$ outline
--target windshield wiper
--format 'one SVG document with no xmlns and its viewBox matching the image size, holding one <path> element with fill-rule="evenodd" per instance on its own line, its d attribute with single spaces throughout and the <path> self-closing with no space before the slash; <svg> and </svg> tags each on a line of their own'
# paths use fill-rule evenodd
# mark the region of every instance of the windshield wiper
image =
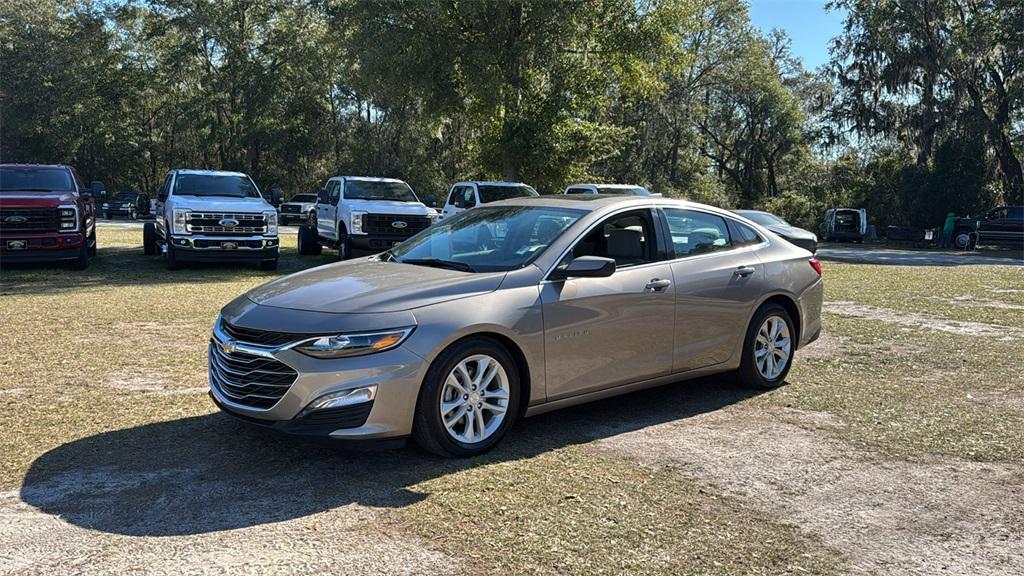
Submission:
<svg viewBox="0 0 1024 576">
<path fill-rule="evenodd" d="M 403 263 L 428 266 L 441 268 L 445 268 L 467 272 L 475 272 L 474 268 L 468 264 L 455 261 L 432 258 L 426 258 L 422 259 L 411 259 L 399 260 L 399 262 Z"/>
</svg>

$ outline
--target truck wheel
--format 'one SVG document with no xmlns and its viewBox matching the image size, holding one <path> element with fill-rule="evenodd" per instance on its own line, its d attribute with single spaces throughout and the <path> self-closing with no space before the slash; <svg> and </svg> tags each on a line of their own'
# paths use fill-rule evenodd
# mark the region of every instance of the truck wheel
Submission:
<svg viewBox="0 0 1024 576">
<path fill-rule="evenodd" d="M 144 224 L 143 231 L 143 242 L 144 254 L 148 256 L 156 255 L 158 251 L 156 240 L 155 223 L 148 222 Z"/>
<path fill-rule="evenodd" d="M 339 228 L 337 245 L 338 251 L 338 260 L 341 261 L 349 259 L 352 257 L 351 250 L 351 241 L 347 233 L 343 228 Z"/>
<path fill-rule="evenodd" d="M 264 271 L 272 271 L 277 270 L 278 266 L 278 259 L 275 259 L 269 260 L 262 260 L 260 263 L 260 269 Z"/>
<path fill-rule="evenodd" d="M 961 250 L 969 250 L 971 242 L 971 235 L 969 230 L 958 230 L 954 235 L 954 245 Z"/>
<path fill-rule="evenodd" d="M 317 236 L 316 230 L 307 225 L 299 226 L 298 235 L 298 253 L 301 255 L 319 255 L 322 251 L 322 247 L 319 243 Z"/>
<path fill-rule="evenodd" d="M 167 270 L 179 270 L 183 268 L 183 263 L 176 257 L 176 251 L 172 245 L 168 243 L 167 247 L 165 264 Z"/>
<path fill-rule="evenodd" d="M 73 270 L 84 270 L 88 268 L 89 264 L 89 255 L 90 251 L 88 245 L 88 240 L 87 238 L 83 240 L 75 258 L 71 260 L 68 267 Z"/>
</svg>

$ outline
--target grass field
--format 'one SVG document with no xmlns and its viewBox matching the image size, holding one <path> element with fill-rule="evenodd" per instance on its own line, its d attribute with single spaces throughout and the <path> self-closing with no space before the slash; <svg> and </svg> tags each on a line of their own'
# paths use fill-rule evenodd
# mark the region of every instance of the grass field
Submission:
<svg viewBox="0 0 1024 576">
<path fill-rule="evenodd" d="M 333 253 L 299 260 L 289 235 L 276 274 L 245 266 L 164 270 L 160 259 L 141 256 L 141 230 L 102 227 L 100 255 L 84 273 L 40 267 L 0 271 L 0 454 L 0 573 L 159 572 L 175 566 L 188 573 L 214 565 L 233 572 L 430 573 L 858 574 L 883 573 L 1017 573 L 1024 565 L 1021 523 L 1024 455 L 1024 341 L 1024 273 L 1020 267 L 907 267 L 827 263 L 826 333 L 820 341 L 800 352 L 786 388 L 756 396 L 717 378 L 669 386 L 521 421 L 503 446 L 483 458 L 445 462 L 410 449 L 356 456 L 267 436 L 217 414 L 206 396 L 205 344 L 217 309 L 242 292 L 281 274 L 330 261 Z M 971 335 L 963 323 L 988 326 L 994 335 Z"/>
</svg>

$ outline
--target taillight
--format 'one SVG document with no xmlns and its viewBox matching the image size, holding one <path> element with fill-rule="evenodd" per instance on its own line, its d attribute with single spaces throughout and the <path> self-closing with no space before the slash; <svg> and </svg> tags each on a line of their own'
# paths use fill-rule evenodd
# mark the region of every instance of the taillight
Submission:
<svg viewBox="0 0 1024 576">
<path fill-rule="evenodd" d="M 821 278 L 823 273 L 821 265 L 819 261 L 815 258 L 810 258 L 809 262 L 811 266 Z"/>
</svg>

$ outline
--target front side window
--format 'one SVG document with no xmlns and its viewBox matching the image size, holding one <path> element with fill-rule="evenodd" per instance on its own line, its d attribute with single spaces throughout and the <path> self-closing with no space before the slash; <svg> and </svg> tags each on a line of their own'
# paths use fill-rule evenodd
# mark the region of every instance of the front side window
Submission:
<svg viewBox="0 0 1024 576">
<path fill-rule="evenodd" d="M 328 183 L 327 191 L 328 189 L 328 202 L 332 204 L 337 204 L 340 197 L 340 181 L 336 180 L 333 180 Z"/>
<path fill-rule="evenodd" d="M 241 175 L 217 174 L 202 174 L 178 173 L 174 183 L 173 195 L 178 196 L 254 198 L 261 197 L 256 187 L 248 177 Z"/>
<path fill-rule="evenodd" d="M 731 245 L 731 240 L 726 221 L 723 217 L 703 212 L 665 207 L 664 212 L 668 225 L 675 254 L 677 258 L 714 252 L 729 249 Z"/>
<path fill-rule="evenodd" d="M 70 172 L 66 169 L 58 168 L 20 167 L 7 166 L 9 167 L 0 167 L 0 191 L 39 192 L 70 191 L 75 189 Z"/>
<path fill-rule="evenodd" d="M 390 251 L 385 259 L 392 259 L 403 263 L 443 267 L 475 272 L 509 271 L 525 266 L 550 246 L 552 242 L 583 215 L 583 211 L 559 208 L 524 206 L 495 206 L 468 210 L 432 226 Z"/>
<path fill-rule="evenodd" d="M 345 187 L 344 195 L 347 200 L 380 200 L 406 202 L 417 202 L 418 199 L 409 185 L 404 182 L 357 180 L 347 180 Z"/>
<path fill-rule="evenodd" d="M 615 259 L 617 268 L 621 268 L 656 261 L 653 222 L 648 211 L 635 211 L 611 217 L 595 228 L 575 245 L 571 254 L 573 258 L 584 256 L 597 256 Z"/>
<path fill-rule="evenodd" d="M 534 197 L 539 195 L 532 187 L 523 185 L 510 186 L 508 185 L 478 185 L 478 191 L 481 203 L 486 203 L 521 197 Z"/>
</svg>

